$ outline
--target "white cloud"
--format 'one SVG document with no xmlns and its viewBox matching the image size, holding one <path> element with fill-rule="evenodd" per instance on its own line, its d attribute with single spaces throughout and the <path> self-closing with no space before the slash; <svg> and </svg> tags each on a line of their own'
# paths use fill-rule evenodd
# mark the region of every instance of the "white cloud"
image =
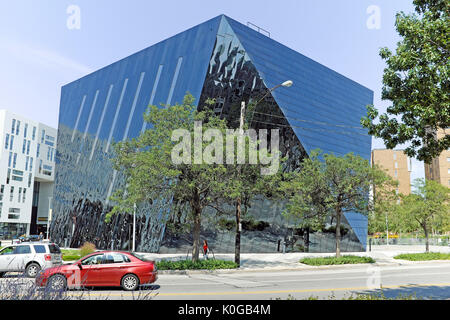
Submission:
<svg viewBox="0 0 450 320">
<path fill-rule="evenodd" d="M 26 44 L 12 41 L 2 41 L 0 44 L 0 48 L 3 52 L 3 54 L 7 53 L 11 54 L 15 58 L 39 67 L 56 69 L 61 72 L 75 72 L 84 75 L 95 71 L 92 68 L 62 55 L 58 52 L 46 49 L 34 47 Z"/>
</svg>

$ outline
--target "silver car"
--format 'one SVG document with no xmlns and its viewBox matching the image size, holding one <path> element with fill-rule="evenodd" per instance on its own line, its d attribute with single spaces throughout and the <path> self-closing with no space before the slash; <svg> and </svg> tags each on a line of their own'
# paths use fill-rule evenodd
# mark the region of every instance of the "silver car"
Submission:
<svg viewBox="0 0 450 320">
<path fill-rule="evenodd" d="M 4 276 L 6 272 L 25 272 L 26 276 L 35 278 L 39 271 L 47 268 L 57 266 L 62 264 L 62 254 L 60 249 L 56 244 L 39 242 L 34 242 L 32 243 L 24 243 L 11 245 L 4 248 L 0 251 L 0 278 Z"/>
</svg>

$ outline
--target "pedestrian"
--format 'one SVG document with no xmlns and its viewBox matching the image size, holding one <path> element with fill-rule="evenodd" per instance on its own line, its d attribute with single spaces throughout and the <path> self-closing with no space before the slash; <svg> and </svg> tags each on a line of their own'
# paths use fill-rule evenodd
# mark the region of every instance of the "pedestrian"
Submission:
<svg viewBox="0 0 450 320">
<path fill-rule="evenodd" d="M 208 250 L 209 252 L 207 240 L 204 240 L 203 245 L 204 257 L 207 261 L 208 259 Z"/>
<path fill-rule="evenodd" d="M 42 241 L 44 237 L 42 232 L 40 232 L 39 236 L 39 240 Z"/>
</svg>

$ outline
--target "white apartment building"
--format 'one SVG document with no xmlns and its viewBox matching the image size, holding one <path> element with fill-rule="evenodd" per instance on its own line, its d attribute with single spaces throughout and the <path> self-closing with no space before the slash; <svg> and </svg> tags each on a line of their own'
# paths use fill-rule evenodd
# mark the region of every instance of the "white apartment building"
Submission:
<svg viewBox="0 0 450 320">
<path fill-rule="evenodd" d="M 55 164 L 57 129 L 48 126 L 25 118 L 0 108 L 0 239 L 10 239 L 25 234 L 38 234 L 42 232 L 46 236 L 47 224 L 52 200 Z"/>
</svg>

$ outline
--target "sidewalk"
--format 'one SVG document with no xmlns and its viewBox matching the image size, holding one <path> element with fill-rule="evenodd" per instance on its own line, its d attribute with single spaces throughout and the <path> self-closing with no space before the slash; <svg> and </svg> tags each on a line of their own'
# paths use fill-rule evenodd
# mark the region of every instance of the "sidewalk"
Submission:
<svg viewBox="0 0 450 320">
<path fill-rule="evenodd" d="M 241 256 L 241 265 L 239 269 L 207 271 L 201 270 L 177 271 L 166 271 L 164 270 L 158 271 L 162 274 L 188 274 L 209 272 L 210 273 L 224 273 L 248 271 L 305 270 L 318 269 L 325 269 L 342 268 L 358 266 L 362 266 L 361 264 L 347 265 L 315 266 L 304 265 L 299 263 L 300 259 L 308 257 L 321 257 L 334 256 L 334 253 L 285 253 L 253 254 L 243 253 Z M 395 266 L 425 263 L 393 259 L 394 256 L 403 253 L 422 253 L 426 251 L 424 246 L 381 245 L 383 246 L 372 246 L 372 252 L 345 252 L 341 255 L 348 255 L 365 256 L 370 257 L 376 260 L 375 266 L 385 266 L 390 265 Z M 186 254 L 166 254 L 144 253 L 137 253 L 148 259 L 157 261 L 164 260 L 186 260 Z M 430 252 L 435 252 L 450 253 L 450 247 L 438 246 L 430 246 Z M 234 261 L 234 254 L 215 254 L 215 259 Z M 450 264 L 450 260 L 445 261 Z M 427 261 L 428 263 L 434 261 Z M 442 263 L 444 261 L 437 261 Z"/>
</svg>

